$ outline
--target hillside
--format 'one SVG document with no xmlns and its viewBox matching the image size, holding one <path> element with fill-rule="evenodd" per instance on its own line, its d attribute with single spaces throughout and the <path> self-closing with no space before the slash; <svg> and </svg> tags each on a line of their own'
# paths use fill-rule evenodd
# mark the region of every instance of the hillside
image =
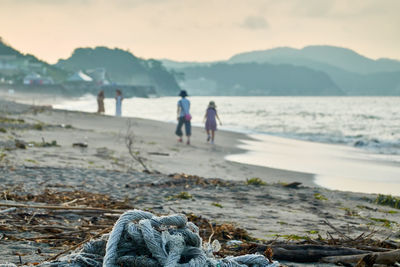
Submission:
<svg viewBox="0 0 400 267">
<path fill-rule="evenodd" d="M 51 77 L 55 82 L 59 82 L 64 80 L 68 76 L 67 72 L 49 64 L 39 59 L 32 55 L 28 54 L 24 54 L 15 49 L 11 45 L 7 44 L 0 36 L 0 56 L 14 56 L 15 58 L 13 63 L 17 63 L 15 68 L 11 73 L 10 71 L 4 72 L 0 70 L 0 75 L 6 78 L 11 78 L 17 82 L 21 83 L 24 76 L 32 72 L 36 72 L 43 75 Z"/>
<path fill-rule="evenodd" d="M 106 47 L 97 47 L 95 48 L 79 48 L 74 51 L 70 58 L 64 60 L 60 60 L 56 65 L 61 68 L 71 71 L 75 71 L 99 68 L 105 68 L 110 79 L 114 83 L 126 85 L 133 85 L 154 86 L 159 94 L 164 95 L 175 95 L 179 92 L 180 88 L 176 81 L 174 75 L 165 68 L 160 61 L 154 60 L 144 60 L 137 57 L 128 51 L 115 48 L 114 50 Z"/>
<path fill-rule="evenodd" d="M 325 73 L 312 70 L 308 68 L 289 65 L 280 65 L 249 63 L 234 64 L 219 63 L 208 66 L 191 67 L 183 69 L 186 80 L 184 85 L 192 94 L 203 95 L 211 94 L 216 95 L 264 95 L 279 96 L 292 95 L 296 96 L 309 95 L 342 95 L 344 94 L 332 80 Z"/>
</svg>

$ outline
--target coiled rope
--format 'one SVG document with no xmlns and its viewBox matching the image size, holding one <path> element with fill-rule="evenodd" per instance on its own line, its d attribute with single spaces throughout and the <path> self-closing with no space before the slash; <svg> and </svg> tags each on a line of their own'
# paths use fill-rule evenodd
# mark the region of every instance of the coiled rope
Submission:
<svg viewBox="0 0 400 267">
<path fill-rule="evenodd" d="M 105 235 L 100 239 L 91 241 L 85 244 L 79 252 L 62 257 L 56 262 L 42 264 L 42 266 L 95 267 L 143 266 L 154 267 L 230 267 L 244 267 L 248 266 L 257 267 L 275 267 L 280 266 L 278 262 L 271 263 L 268 259 L 261 255 L 255 254 L 251 254 L 235 257 L 227 257 L 223 259 L 215 259 L 209 251 L 207 253 L 202 247 L 202 241 L 199 235 L 199 230 L 195 224 L 188 222 L 186 216 L 179 214 L 158 217 L 149 212 L 138 210 L 132 210 L 126 212 L 118 219 L 109 235 Z"/>
</svg>

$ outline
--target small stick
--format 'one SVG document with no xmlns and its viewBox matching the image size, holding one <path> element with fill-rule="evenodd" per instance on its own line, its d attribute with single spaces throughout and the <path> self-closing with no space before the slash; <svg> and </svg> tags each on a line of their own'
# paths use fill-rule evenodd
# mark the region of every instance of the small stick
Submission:
<svg viewBox="0 0 400 267">
<path fill-rule="evenodd" d="M 29 225 L 34 217 L 35 217 L 37 213 L 35 211 L 32 216 L 31 216 L 26 224 Z"/>
<path fill-rule="evenodd" d="M 62 255 L 72 250 L 77 248 L 83 244 L 87 242 L 91 239 L 96 238 L 100 236 L 108 231 L 109 231 L 113 228 L 111 227 L 109 227 L 99 232 L 99 233 L 92 237 L 88 238 L 85 240 L 73 246 L 66 250 L 59 253 L 52 257 L 47 259 L 46 261 L 50 261 L 55 259 L 61 255 Z"/>
<path fill-rule="evenodd" d="M 84 210 L 95 211 L 104 212 L 117 213 L 121 213 L 122 210 L 104 209 L 100 208 L 86 207 L 81 207 L 75 206 L 77 207 L 67 206 L 60 206 L 40 205 L 34 205 L 18 204 L 4 203 L 0 203 L 0 206 L 11 207 L 33 208 L 41 209 L 45 209 L 64 210 Z"/>
<path fill-rule="evenodd" d="M 15 211 L 17 209 L 14 207 L 12 207 L 7 209 L 1 210 L 0 209 L 0 214 L 11 212 Z"/>
<path fill-rule="evenodd" d="M 345 238 L 351 241 L 355 241 L 353 239 L 344 234 L 331 224 L 326 220 L 323 221 L 323 222 L 334 230 L 340 235 Z"/>
</svg>

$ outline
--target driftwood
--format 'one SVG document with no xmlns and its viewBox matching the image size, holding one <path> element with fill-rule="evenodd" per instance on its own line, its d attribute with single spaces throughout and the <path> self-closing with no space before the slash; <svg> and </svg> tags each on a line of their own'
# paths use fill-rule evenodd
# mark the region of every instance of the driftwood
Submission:
<svg viewBox="0 0 400 267">
<path fill-rule="evenodd" d="M 77 210 L 96 211 L 100 212 L 117 213 L 121 213 L 121 210 L 106 209 L 100 208 L 87 207 L 71 206 L 64 206 L 44 205 L 29 205 L 25 204 L 9 203 L 0 203 L 0 206 L 11 207 L 29 208 L 44 209 L 63 210 Z"/>
<path fill-rule="evenodd" d="M 365 254 L 367 251 L 357 249 L 338 246 L 311 245 L 310 245 L 273 245 L 271 246 L 273 253 L 274 259 L 295 262 L 319 262 L 322 258 L 330 256 L 347 255 L 356 255 Z M 269 247 L 264 245 L 260 249 L 264 250 Z"/>
<path fill-rule="evenodd" d="M 357 266 L 371 266 L 375 264 L 394 265 L 396 262 L 400 262 L 400 249 L 386 252 L 377 252 L 357 255 L 341 256 L 336 256 L 326 257 L 322 258 L 322 262 L 326 263 L 343 264 L 357 264 Z"/>
</svg>

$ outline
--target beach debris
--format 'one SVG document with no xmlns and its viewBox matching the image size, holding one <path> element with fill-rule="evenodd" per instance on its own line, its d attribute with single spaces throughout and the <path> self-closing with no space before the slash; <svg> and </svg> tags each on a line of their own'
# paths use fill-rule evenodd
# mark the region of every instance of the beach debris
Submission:
<svg viewBox="0 0 400 267">
<path fill-rule="evenodd" d="M 48 188 L 37 194 L 25 191 L 22 184 L 11 188 L 6 187 L 1 190 L 0 198 L 7 201 L 0 201 L 1 206 L 14 209 L 4 214 L 0 213 L 2 240 L 6 244 L 13 244 L 17 242 L 32 242 L 40 248 L 41 253 L 36 255 L 43 259 L 54 260 L 76 249 L 82 250 L 88 243 L 105 246 L 106 241 L 100 238 L 99 243 L 93 243 L 96 239 L 110 232 L 118 217 L 125 211 L 133 208 L 127 200 L 117 200 L 107 195 L 76 190 L 72 187 L 62 187 L 62 191 L 56 191 Z M 259 253 L 270 259 L 283 260 L 294 262 L 315 262 L 322 261 L 325 257 L 349 255 L 365 255 L 377 252 L 386 252 L 399 249 L 399 243 L 389 239 L 382 241 L 372 239 L 376 230 L 353 237 L 326 220 L 326 224 L 332 231 L 327 231 L 326 238 L 322 238 L 319 231 L 318 238 L 311 239 L 279 241 L 275 239 L 268 241 L 261 241 L 250 236 L 246 230 L 229 223 L 220 224 L 213 222 L 206 218 L 189 213 L 185 215 L 189 221 L 200 227 L 198 233 L 207 249 L 209 255 L 210 251 L 217 257 L 238 256 L 249 254 Z M 39 265 L 38 261 L 29 261 L 30 255 L 25 255 L 22 259 L 24 265 L 34 264 Z M 195 182 L 194 178 L 189 175 L 177 179 Z M 220 249 L 216 244 L 215 239 L 219 241 Z M 18 263 L 18 257 L 14 263 Z"/>
<path fill-rule="evenodd" d="M 168 196 L 167 199 L 168 200 L 182 199 L 186 200 L 191 199 L 194 197 L 189 193 L 184 191 L 182 192 L 181 192 L 175 195 Z"/>
<path fill-rule="evenodd" d="M 243 244 L 243 242 L 239 240 L 230 240 L 226 242 L 226 244 L 228 247 L 232 246 L 236 246 L 242 244 Z"/>
<path fill-rule="evenodd" d="M 387 195 L 379 194 L 375 200 L 374 203 L 382 205 L 384 205 L 399 209 L 400 209 L 400 197 L 396 197 L 391 195 Z"/>
<path fill-rule="evenodd" d="M 33 142 L 35 141 L 28 142 L 28 147 L 60 147 L 60 145 L 58 145 L 56 140 L 52 140 L 51 142 L 46 142 L 44 138 L 42 136 L 42 142 Z"/>
<path fill-rule="evenodd" d="M 78 143 L 74 143 L 73 142 L 72 147 L 87 148 L 88 146 L 89 145 L 85 142 L 76 142 Z"/>
<path fill-rule="evenodd" d="M 246 179 L 246 184 L 249 185 L 261 186 L 266 185 L 266 182 L 262 181 L 261 179 L 257 177 L 252 177 L 254 178 Z"/>
<path fill-rule="evenodd" d="M 324 201 L 328 200 L 325 196 L 319 193 L 314 193 L 314 198 L 318 200 Z"/>
<path fill-rule="evenodd" d="M 26 122 L 22 119 L 17 119 L 6 117 L 4 117 L 0 116 L 0 123 L 3 124 L 7 123 L 10 124 L 19 124 L 24 123 Z"/>
<path fill-rule="evenodd" d="M 265 256 L 258 254 L 248 254 L 236 257 L 216 258 L 206 253 L 202 247 L 202 241 L 199 235 L 199 230 L 195 224 L 188 222 L 186 216 L 182 214 L 176 214 L 158 217 L 151 213 L 140 210 L 130 210 L 121 215 L 121 216 L 114 225 L 112 230 L 107 239 L 105 237 L 86 243 L 80 251 L 60 258 L 56 263 L 61 264 L 70 264 L 65 266 L 87 262 L 98 265 L 113 267 L 130 265 L 143 266 L 162 266 L 171 267 L 180 264 L 188 264 L 188 266 L 218 266 L 222 267 L 235 266 L 279 266 L 278 262 L 271 262 Z M 218 242 L 213 242 L 213 251 L 218 249 Z"/>
<path fill-rule="evenodd" d="M 219 208 L 223 208 L 223 205 L 219 203 L 215 202 L 211 203 L 212 205 Z"/>
<path fill-rule="evenodd" d="M 60 124 L 60 127 L 67 129 L 71 129 L 74 128 L 72 125 L 68 124 Z"/>
<path fill-rule="evenodd" d="M 3 209 L 5 210 L 0 210 L 0 214 L 3 214 L 16 211 L 16 208 L 14 207 L 10 207 L 12 208 Z"/>
<path fill-rule="evenodd" d="M 292 188 L 296 189 L 300 187 L 299 186 L 303 183 L 299 182 L 291 182 L 293 183 L 289 183 L 282 186 L 288 188 Z"/>
<path fill-rule="evenodd" d="M 135 146 L 135 144 L 136 138 L 132 128 L 133 128 L 132 122 L 130 119 L 127 124 L 127 128 L 125 136 L 125 144 L 128 150 L 128 152 L 132 159 L 140 164 L 143 168 L 145 172 L 150 173 L 152 173 L 151 172 L 145 163 L 145 158 L 141 157 L 140 152 Z"/>
<path fill-rule="evenodd" d="M 172 177 L 174 180 L 173 182 L 175 185 L 180 184 L 185 184 L 186 187 L 192 185 L 190 184 L 205 186 L 210 186 L 208 185 L 217 186 L 228 186 L 232 184 L 231 182 L 222 179 L 214 178 L 209 178 L 207 179 L 196 175 L 192 175 L 183 173 L 172 173 L 174 174 L 169 174 L 168 177 Z"/>
<path fill-rule="evenodd" d="M 398 250 L 383 252 L 376 252 L 365 254 L 354 255 L 342 256 L 336 256 L 326 257 L 322 258 L 322 262 L 328 263 L 341 264 L 356 264 L 355 267 L 372 266 L 375 264 L 379 264 L 387 266 L 393 266 L 400 261 L 400 249 Z"/>
<path fill-rule="evenodd" d="M 44 130 L 43 129 L 44 124 L 42 123 L 37 123 L 33 125 L 33 129 L 40 131 Z"/>
<path fill-rule="evenodd" d="M 153 155 L 164 156 L 169 156 L 170 154 L 169 153 L 155 152 L 148 152 L 149 155 Z"/>
<path fill-rule="evenodd" d="M 16 139 L 14 140 L 15 144 L 15 147 L 21 149 L 26 149 L 26 142 L 22 140 Z"/>
</svg>

